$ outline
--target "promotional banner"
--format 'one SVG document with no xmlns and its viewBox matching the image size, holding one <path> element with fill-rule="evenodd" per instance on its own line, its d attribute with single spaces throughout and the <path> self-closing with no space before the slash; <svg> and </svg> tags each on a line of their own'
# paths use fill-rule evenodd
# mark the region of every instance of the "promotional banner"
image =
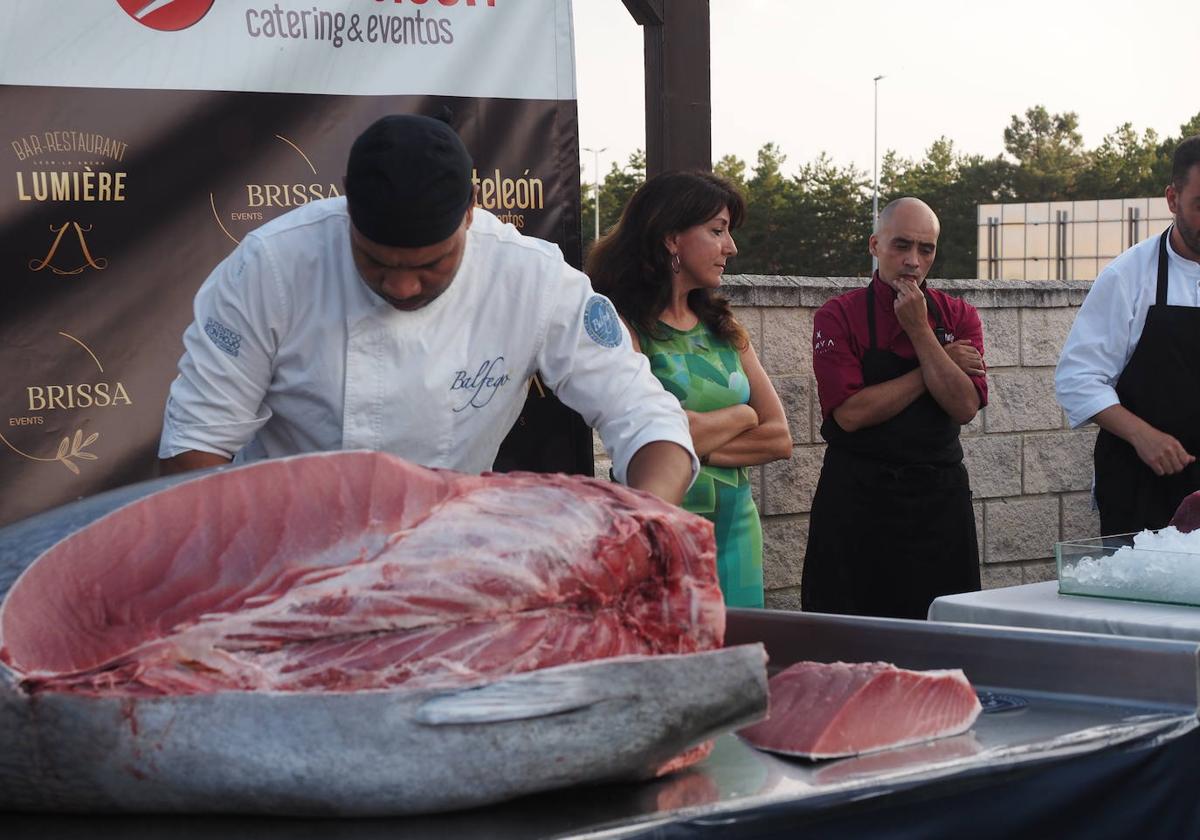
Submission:
<svg viewBox="0 0 1200 840">
<path fill-rule="evenodd" d="M 63 0 L 8 0 L 0 9 L 0 256 L 0 369 L 0 525 L 77 498 L 154 475 L 164 399 L 176 371 L 193 296 L 212 268 L 251 230 L 301 204 L 341 194 L 346 155 L 353 138 L 377 117 L 391 113 L 422 113 L 450 121 L 473 155 L 481 206 L 524 232 L 559 244 L 570 263 L 579 265 L 579 166 L 570 6 L 568 0 Z M 532 381 L 526 410 L 501 451 L 497 467 L 590 472 L 590 438 L 581 421 Z"/>
</svg>

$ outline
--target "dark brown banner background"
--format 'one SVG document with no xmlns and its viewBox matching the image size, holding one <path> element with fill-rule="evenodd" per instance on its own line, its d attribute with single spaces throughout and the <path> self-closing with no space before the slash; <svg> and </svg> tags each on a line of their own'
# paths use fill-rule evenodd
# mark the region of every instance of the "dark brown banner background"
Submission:
<svg viewBox="0 0 1200 840">
<path fill-rule="evenodd" d="M 379 115 L 406 112 L 448 117 L 473 153 L 487 208 L 529 234 L 558 243 L 572 265 L 580 263 L 578 138 L 575 101 L 352 96 L 0 86 L 0 185 L 0 276 L 4 298 L 0 316 L 0 526 L 74 499 L 155 475 L 164 400 L 182 350 L 180 335 L 191 319 L 192 297 L 207 275 L 245 233 L 304 201 L 341 193 L 346 153 L 355 136 Z M 590 436 L 579 417 L 534 388 L 521 419 L 501 450 L 496 468 L 591 472 Z"/>
</svg>

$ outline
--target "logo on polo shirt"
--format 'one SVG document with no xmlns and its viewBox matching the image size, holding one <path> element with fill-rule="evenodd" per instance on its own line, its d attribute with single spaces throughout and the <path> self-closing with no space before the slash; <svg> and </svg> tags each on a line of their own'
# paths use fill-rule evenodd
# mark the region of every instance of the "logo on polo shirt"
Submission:
<svg viewBox="0 0 1200 840">
<path fill-rule="evenodd" d="M 134 20 L 146 27 L 160 31 L 178 31 L 189 27 L 200 21 L 212 7 L 214 0 L 117 0 L 118 5 Z"/>
<path fill-rule="evenodd" d="M 491 401 L 500 388 L 509 382 L 511 378 L 506 372 L 505 360 L 502 355 L 483 362 L 473 372 L 466 370 L 456 370 L 449 390 L 463 396 L 466 400 L 452 410 L 457 413 L 469 408 L 481 409 Z"/>
<path fill-rule="evenodd" d="M 823 353 L 833 349 L 835 345 L 834 339 L 830 338 L 824 338 L 820 330 L 816 330 L 814 334 L 813 343 L 814 352 Z"/>
<path fill-rule="evenodd" d="M 242 336 L 223 324 L 210 317 L 205 323 L 204 332 L 217 347 L 230 356 L 235 357 L 239 355 Z"/>
<path fill-rule="evenodd" d="M 603 347 L 614 348 L 621 344 L 621 329 L 618 316 L 611 302 L 606 298 L 595 293 L 588 301 L 585 307 L 584 320 L 585 329 L 589 337 L 596 343 Z"/>
</svg>

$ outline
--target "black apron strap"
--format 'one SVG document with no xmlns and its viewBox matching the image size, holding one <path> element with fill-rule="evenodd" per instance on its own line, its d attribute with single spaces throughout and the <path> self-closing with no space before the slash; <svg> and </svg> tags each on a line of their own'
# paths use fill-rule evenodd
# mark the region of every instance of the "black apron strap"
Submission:
<svg viewBox="0 0 1200 840">
<path fill-rule="evenodd" d="M 1170 228 L 1160 236 L 1158 252 L 1156 305 L 1161 306 L 1167 306 L 1168 277 L 1168 259 L 1166 243 L 1170 232 Z"/>
<path fill-rule="evenodd" d="M 867 316 L 868 324 L 868 349 L 876 349 L 876 326 L 874 304 L 874 277 L 868 284 L 866 295 Z"/>
<path fill-rule="evenodd" d="M 945 329 L 940 312 L 933 302 L 932 298 L 927 289 L 922 291 L 926 298 L 927 310 L 934 320 L 934 332 L 939 344 L 944 346 L 947 342 Z"/>
</svg>

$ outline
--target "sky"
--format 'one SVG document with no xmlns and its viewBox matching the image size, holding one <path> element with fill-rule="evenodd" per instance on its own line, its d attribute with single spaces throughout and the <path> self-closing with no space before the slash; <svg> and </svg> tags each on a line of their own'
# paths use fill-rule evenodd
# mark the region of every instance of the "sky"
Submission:
<svg viewBox="0 0 1200 840">
<path fill-rule="evenodd" d="M 1200 29 L 1196 0 L 1161 0 L 1146 7 L 1124 0 L 1012 0 L 1005 4 L 942 0 L 814 2 L 810 0 L 710 0 L 713 157 L 736 154 L 752 169 L 759 147 L 774 141 L 788 158 L 783 169 L 789 175 L 824 151 L 841 167 L 852 163 L 870 176 L 873 160 L 875 75 L 885 76 L 878 83 L 878 155 L 890 149 L 917 160 L 940 135 L 952 139 L 958 151 L 992 157 L 1003 152 L 1003 131 L 1012 117 L 1039 103 L 1054 113 L 1075 111 L 1086 148 L 1093 148 L 1122 123 L 1172 136 L 1200 107 L 1200 94 L 1195 85 L 1195 51 Z M 580 146 L 598 150 L 601 175 L 645 145 L 642 33 L 620 0 L 573 0 Z M 592 180 L 595 154 L 581 150 L 584 181 Z"/>
</svg>

